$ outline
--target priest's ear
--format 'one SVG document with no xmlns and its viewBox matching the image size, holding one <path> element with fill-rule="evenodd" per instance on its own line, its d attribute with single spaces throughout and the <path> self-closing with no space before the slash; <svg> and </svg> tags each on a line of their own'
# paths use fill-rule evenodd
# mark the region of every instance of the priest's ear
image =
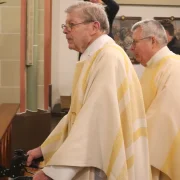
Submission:
<svg viewBox="0 0 180 180">
<path fill-rule="evenodd" d="M 159 43 L 155 37 L 153 36 L 152 35 L 151 40 L 153 46 L 157 46 Z"/>
<path fill-rule="evenodd" d="M 100 23 L 98 21 L 94 21 L 94 23 L 93 21 L 89 27 L 89 33 L 90 35 L 94 35 L 97 34 L 100 30 Z"/>
<path fill-rule="evenodd" d="M 152 38 L 152 42 L 153 44 L 158 41 L 156 39 L 153 35 Z"/>
</svg>

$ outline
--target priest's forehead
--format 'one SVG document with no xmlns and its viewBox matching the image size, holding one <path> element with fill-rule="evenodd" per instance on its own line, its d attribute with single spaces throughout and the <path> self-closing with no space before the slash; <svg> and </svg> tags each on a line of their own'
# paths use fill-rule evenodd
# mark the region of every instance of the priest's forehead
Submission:
<svg viewBox="0 0 180 180">
<path fill-rule="evenodd" d="M 81 11 L 79 10 L 75 10 L 69 13 L 67 13 L 66 20 L 66 22 L 80 22 L 85 20 L 85 19 Z"/>
<path fill-rule="evenodd" d="M 142 38 L 143 34 L 143 31 L 141 27 L 139 27 L 133 31 L 132 35 L 133 39 L 137 39 Z"/>
</svg>

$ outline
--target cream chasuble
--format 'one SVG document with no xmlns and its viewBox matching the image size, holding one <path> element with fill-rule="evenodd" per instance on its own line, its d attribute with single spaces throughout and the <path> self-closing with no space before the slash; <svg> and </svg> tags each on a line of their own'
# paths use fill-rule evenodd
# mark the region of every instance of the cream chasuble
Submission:
<svg viewBox="0 0 180 180">
<path fill-rule="evenodd" d="M 180 121 L 180 60 L 180 56 L 173 53 L 166 47 L 163 47 L 160 51 L 156 53 L 148 63 L 143 75 L 141 81 L 143 91 L 148 127 L 148 132 L 150 151 L 150 160 L 152 167 L 153 180 L 180 180 Z"/>
<path fill-rule="evenodd" d="M 53 131 L 41 146 L 46 166 L 59 166 L 84 167 L 72 180 L 95 180 L 94 169 L 97 168 L 104 172 L 108 180 L 150 180 L 151 175 L 150 171 L 147 133 L 147 127 L 145 118 L 145 114 L 140 84 L 133 67 L 129 59 L 123 50 L 110 39 L 88 59 L 77 63 L 74 77 L 71 106 L 68 115 L 64 117 Z"/>
</svg>

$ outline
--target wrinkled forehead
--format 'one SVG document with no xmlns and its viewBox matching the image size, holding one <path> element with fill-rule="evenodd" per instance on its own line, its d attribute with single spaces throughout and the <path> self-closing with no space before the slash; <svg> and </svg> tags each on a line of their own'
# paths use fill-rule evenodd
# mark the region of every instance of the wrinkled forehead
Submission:
<svg viewBox="0 0 180 180">
<path fill-rule="evenodd" d="M 84 20 L 83 16 L 82 11 L 78 10 L 80 9 L 76 9 L 72 11 L 68 13 L 67 12 L 66 18 L 66 22 L 79 22 Z"/>
</svg>

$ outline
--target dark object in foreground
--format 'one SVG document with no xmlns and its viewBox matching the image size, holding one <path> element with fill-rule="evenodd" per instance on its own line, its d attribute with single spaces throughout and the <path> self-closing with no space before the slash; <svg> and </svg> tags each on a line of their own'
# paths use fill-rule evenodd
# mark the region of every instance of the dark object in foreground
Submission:
<svg viewBox="0 0 180 180">
<path fill-rule="evenodd" d="M 11 161 L 11 164 L 9 168 L 4 167 L 0 165 L 0 178 L 3 177 L 9 177 L 14 179 L 15 180 L 32 180 L 32 177 L 23 177 L 24 173 L 27 172 L 31 174 L 34 174 L 32 173 L 27 171 L 26 166 L 27 168 L 26 164 L 28 156 L 24 151 L 25 150 L 17 149 L 19 150 L 15 150 L 14 153 L 13 157 Z M 43 161 L 43 158 L 39 158 L 35 160 L 34 159 L 31 165 L 29 167 L 38 169 L 38 165 L 40 161 Z"/>
</svg>

